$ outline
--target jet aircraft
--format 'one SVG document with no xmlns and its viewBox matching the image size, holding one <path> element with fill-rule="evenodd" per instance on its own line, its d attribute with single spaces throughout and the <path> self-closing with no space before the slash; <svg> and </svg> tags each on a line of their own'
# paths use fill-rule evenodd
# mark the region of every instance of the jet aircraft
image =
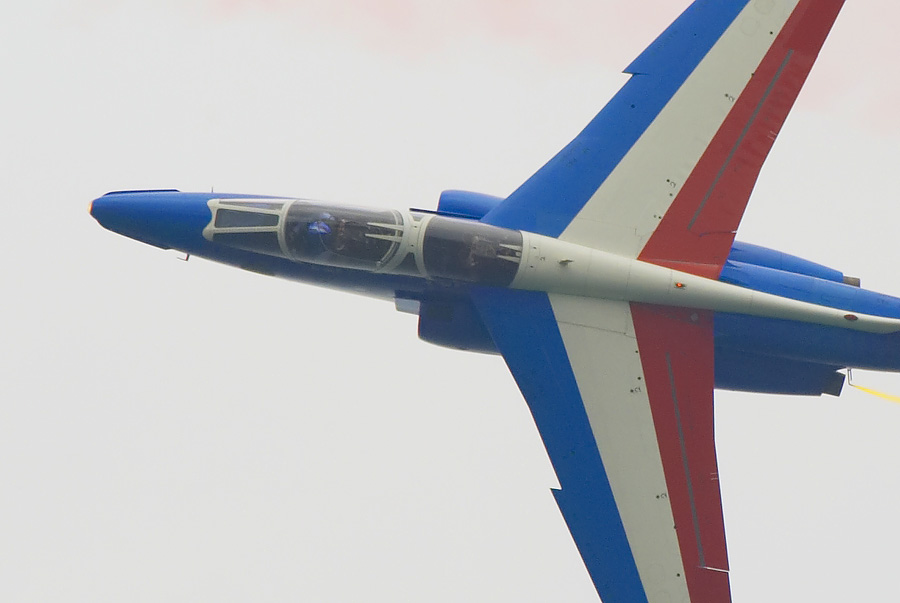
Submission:
<svg viewBox="0 0 900 603">
<path fill-rule="evenodd" d="M 600 597 L 607 603 L 675 601 L 730 602 L 729 572 L 713 428 L 713 389 L 804 395 L 840 395 L 847 367 L 900 372 L 900 299 L 862 289 L 859 280 L 811 261 L 734 239 L 760 170 L 843 4 L 843 0 L 697 0 L 625 69 L 631 78 L 579 135 L 506 199 L 465 191 L 444 191 L 435 210 L 380 210 L 327 204 L 298 198 L 159 190 L 112 192 L 92 201 L 91 214 L 108 229 L 143 242 L 270 275 L 392 300 L 398 310 L 417 314 L 419 338 L 441 346 L 503 356 L 529 406 L 560 483 L 554 496 Z"/>
</svg>

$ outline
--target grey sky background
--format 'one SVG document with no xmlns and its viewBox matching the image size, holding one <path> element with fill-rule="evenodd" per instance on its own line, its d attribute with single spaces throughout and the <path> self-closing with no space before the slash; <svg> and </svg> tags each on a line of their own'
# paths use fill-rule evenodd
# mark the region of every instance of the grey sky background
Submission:
<svg viewBox="0 0 900 603">
<path fill-rule="evenodd" d="M 130 2 L 45 0 L 0 8 L 2 99 L 0 150 L 5 197 L 0 361 L 0 601 L 594 601 L 597 597 L 548 490 L 556 481 L 524 402 L 500 359 L 438 349 L 416 340 L 416 320 L 383 302 L 275 280 L 193 259 L 188 262 L 104 231 L 87 214 L 88 201 L 112 189 L 158 187 L 285 195 L 387 207 L 434 207 L 441 189 L 462 188 L 505 196 L 578 132 L 626 80 L 619 71 L 688 4 L 684 0 L 626 3 L 580 0 L 553 2 L 391 0 Z M 900 406 L 847 389 L 839 400 L 717 393 L 717 439 L 735 603 L 890 600 L 897 591 L 900 488 Z M 896 266 L 897 179 L 900 145 L 897 9 L 892 2 L 849 0 L 763 172 L 738 238 L 792 252 L 862 277 L 863 286 L 900 295 Z M 900 394 L 900 376 L 857 373 L 858 383 Z"/>
</svg>

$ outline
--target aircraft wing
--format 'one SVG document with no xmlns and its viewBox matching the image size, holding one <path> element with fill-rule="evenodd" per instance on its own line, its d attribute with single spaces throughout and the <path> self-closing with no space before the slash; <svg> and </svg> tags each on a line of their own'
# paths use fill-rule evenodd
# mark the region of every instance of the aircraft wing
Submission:
<svg viewBox="0 0 900 603">
<path fill-rule="evenodd" d="M 711 313 L 517 290 L 481 289 L 472 292 L 474 301 L 530 407 L 560 483 L 554 496 L 601 598 L 605 603 L 655 601 L 730 602 L 727 559 L 713 435 L 713 338 Z"/>
<path fill-rule="evenodd" d="M 588 126 L 567 146 L 483 219 L 487 223 L 541 234 L 717 279 L 762 165 L 789 112 L 842 5 L 844 0 L 697 0 L 625 70 L 633 76 Z"/>
<path fill-rule="evenodd" d="M 554 496 L 604 603 L 673 601 L 730 602 L 727 556 L 713 432 L 714 345 L 711 312 L 534 292 L 482 288 L 472 291 L 473 301 L 529 405 L 561 484 Z M 583 132 L 482 220 L 489 224 L 528 231 L 711 278 L 718 277 L 762 165 L 795 100 L 844 0 L 698 0 L 627 68 L 633 77 Z"/>
</svg>

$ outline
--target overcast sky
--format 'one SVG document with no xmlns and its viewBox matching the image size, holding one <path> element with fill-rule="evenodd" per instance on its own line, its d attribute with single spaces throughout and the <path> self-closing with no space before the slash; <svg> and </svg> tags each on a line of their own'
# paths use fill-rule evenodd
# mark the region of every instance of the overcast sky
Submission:
<svg viewBox="0 0 900 603">
<path fill-rule="evenodd" d="M 687 4 L 687 0 L 613 1 L 248 0 L 127 2 L 46 0 L 0 7 L 2 98 L 0 121 L 3 203 L 0 395 L 0 601 L 596 601 L 594 590 L 549 492 L 556 480 L 523 400 L 500 359 L 443 350 L 416 340 L 416 320 L 386 303 L 277 280 L 163 252 L 102 230 L 87 213 L 88 201 L 112 189 L 159 187 L 284 195 L 395 208 L 434 207 L 441 189 L 462 188 L 505 196 L 577 133 L 626 80 L 620 72 Z M 900 532 L 900 406 L 846 388 L 842 398 L 792 398 L 717 392 L 717 438 L 734 603 L 888 600 L 896 595 Z M 762 174 L 738 238 L 788 251 L 856 275 L 870 288 L 900 295 L 897 254 L 900 75 L 895 2 L 849 0 Z M 900 394 L 900 375 L 856 374 L 860 383 Z"/>
</svg>

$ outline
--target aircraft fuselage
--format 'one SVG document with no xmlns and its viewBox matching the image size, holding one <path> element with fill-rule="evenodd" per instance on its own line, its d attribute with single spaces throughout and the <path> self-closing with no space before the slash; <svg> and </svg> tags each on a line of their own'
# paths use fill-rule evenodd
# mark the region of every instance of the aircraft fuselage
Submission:
<svg viewBox="0 0 900 603">
<path fill-rule="evenodd" d="M 715 311 L 716 386 L 728 389 L 802 394 L 839 393 L 840 383 L 835 371 L 844 367 L 900 371 L 900 300 L 849 284 L 840 272 L 763 248 L 736 243 L 718 281 L 542 236 L 483 224 L 476 219 L 491 203 L 463 218 L 454 212 L 396 211 L 333 205 L 298 199 L 169 191 L 133 191 L 108 194 L 94 201 L 90 212 L 104 227 L 137 240 L 265 274 L 395 301 L 399 309 L 420 315 L 420 336 L 434 344 L 492 353 L 493 343 L 467 302 L 470 287 L 504 287 Z M 473 194 L 469 207 L 490 198 Z"/>
</svg>

